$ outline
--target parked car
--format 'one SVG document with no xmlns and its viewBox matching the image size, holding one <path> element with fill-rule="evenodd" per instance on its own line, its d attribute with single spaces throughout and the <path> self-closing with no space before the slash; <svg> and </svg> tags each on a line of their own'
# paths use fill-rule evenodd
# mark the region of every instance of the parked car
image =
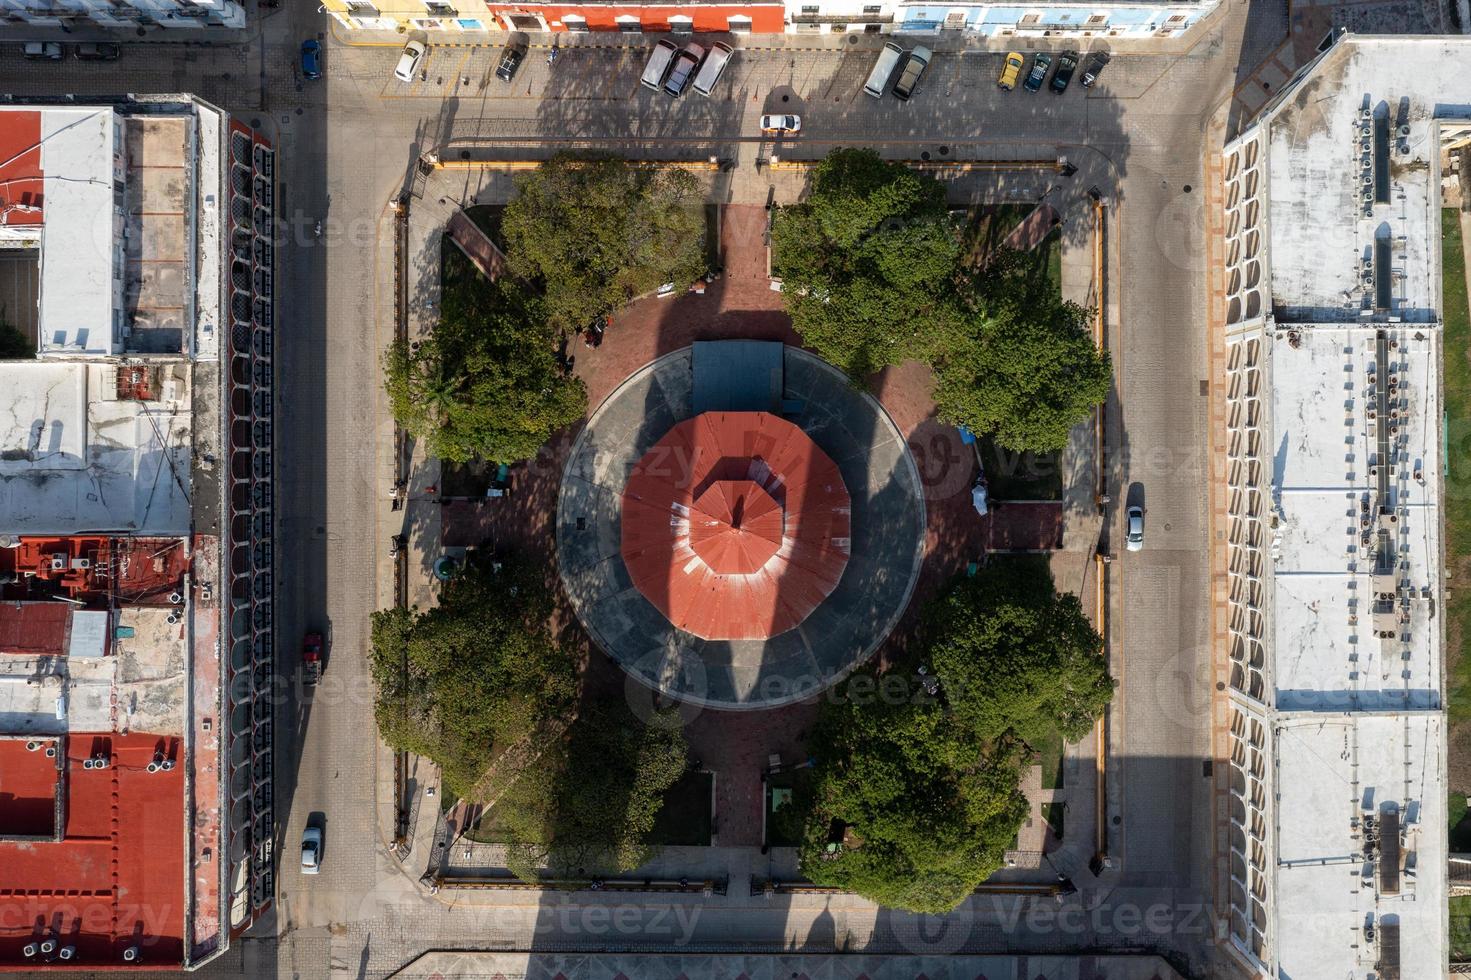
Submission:
<svg viewBox="0 0 1471 980">
<path fill-rule="evenodd" d="M 663 87 L 666 94 L 673 98 L 681 95 L 691 80 L 705 55 L 705 48 L 696 42 L 689 42 L 674 59 Z"/>
<path fill-rule="evenodd" d="M 1126 547 L 1128 551 L 1135 552 L 1142 550 L 1144 541 L 1144 512 L 1142 507 L 1136 505 L 1128 507 L 1127 514 L 1127 524 Z"/>
<path fill-rule="evenodd" d="M 1053 92 L 1060 94 L 1065 92 L 1078 65 L 1078 55 L 1074 52 L 1064 52 L 1059 58 L 1056 70 L 1053 75 L 1050 87 Z"/>
<path fill-rule="evenodd" d="M 302 666 L 302 680 L 304 685 L 315 685 L 320 678 L 322 670 L 323 636 L 320 632 L 308 632 L 304 637 L 301 656 Z"/>
<path fill-rule="evenodd" d="M 801 132 L 801 116 L 792 114 L 774 115 L 769 114 L 760 116 L 760 127 L 763 133 L 794 134 Z"/>
<path fill-rule="evenodd" d="M 323 855 L 323 835 L 320 827 L 308 826 L 303 833 L 301 849 L 301 874 L 317 875 L 320 871 Z"/>
<path fill-rule="evenodd" d="M 77 60 L 110 62 L 119 59 L 121 49 L 119 44 L 108 42 L 84 42 L 77 45 L 74 53 Z"/>
<path fill-rule="evenodd" d="M 903 47 L 892 41 L 887 41 L 881 51 L 863 87 L 865 94 L 875 98 L 881 98 L 895 67 L 904 53 Z"/>
<path fill-rule="evenodd" d="M 316 80 L 322 78 L 321 65 L 321 43 L 315 39 L 307 39 L 302 42 L 300 49 L 300 63 L 302 76 L 308 80 Z"/>
<path fill-rule="evenodd" d="M 503 52 L 495 72 L 495 76 L 506 82 L 510 82 L 527 54 L 529 44 L 523 39 L 517 39 L 507 44 Z"/>
<path fill-rule="evenodd" d="M 1040 90 L 1051 65 L 1051 56 L 1045 53 L 1039 53 L 1034 56 L 1031 69 L 1023 84 L 1026 90 L 1034 93 Z"/>
<path fill-rule="evenodd" d="M 642 85 L 656 91 L 660 89 L 674 59 L 679 52 L 678 46 L 667 39 L 660 38 L 656 43 L 646 64 L 641 80 Z"/>
<path fill-rule="evenodd" d="M 410 39 L 405 45 L 394 71 L 394 75 L 399 81 L 407 83 L 412 82 L 427 51 L 426 45 L 418 39 Z"/>
<path fill-rule="evenodd" d="M 61 60 L 63 56 L 63 49 L 61 44 L 56 42 L 28 42 L 23 45 L 23 54 L 26 59 L 33 60 Z"/>
<path fill-rule="evenodd" d="M 734 54 L 733 48 L 723 42 L 714 42 L 711 47 L 694 79 L 692 87 L 695 93 L 708 97 Z"/>
<path fill-rule="evenodd" d="M 894 95 L 902 101 L 908 101 L 932 57 L 932 52 L 925 46 L 916 46 L 909 54 L 892 89 Z"/>
<path fill-rule="evenodd" d="M 1085 64 L 1079 80 L 1081 86 L 1086 89 L 1093 86 L 1102 70 L 1110 62 L 1110 56 L 1104 52 L 1097 52 L 1090 56 Z"/>
<path fill-rule="evenodd" d="M 999 88 L 1006 91 L 1013 90 L 1026 61 L 1020 53 L 1010 52 L 1006 56 L 1003 68 L 997 83 Z"/>
</svg>

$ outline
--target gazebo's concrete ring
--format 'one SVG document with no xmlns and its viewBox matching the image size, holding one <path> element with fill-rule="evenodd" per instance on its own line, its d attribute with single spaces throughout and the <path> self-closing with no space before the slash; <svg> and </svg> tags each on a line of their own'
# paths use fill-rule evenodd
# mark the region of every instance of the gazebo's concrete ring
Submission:
<svg viewBox="0 0 1471 980">
<path fill-rule="evenodd" d="M 839 585 L 799 626 L 764 640 L 707 640 L 675 628 L 633 585 L 621 553 L 622 496 L 631 472 L 653 445 L 679 423 L 694 416 L 692 348 L 666 354 L 628 377 L 599 407 L 574 443 L 560 486 L 556 531 L 560 575 L 570 603 L 593 640 L 642 684 L 689 703 L 722 709 L 764 709 L 810 698 L 866 661 L 892 630 L 910 602 L 924 551 L 925 512 L 918 471 L 902 435 L 877 400 L 854 388 L 840 371 L 807 352 L 787 346 L 783 352 L 785 418 L 799 427 L 837 466 L 852 503 L 850 555 Z"/>
</svg>

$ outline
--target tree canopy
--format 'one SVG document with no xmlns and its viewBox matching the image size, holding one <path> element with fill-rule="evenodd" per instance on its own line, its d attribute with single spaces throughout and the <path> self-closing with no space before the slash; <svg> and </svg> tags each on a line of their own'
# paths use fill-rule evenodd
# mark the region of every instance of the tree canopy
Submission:
<svg viewBox="0 0 1471 980">
<path fill-rule="evenodd" d="M 998 444 L 1015 451 L 1048 452 L 1065 448 L 1071 429 L 1107 397 L 1112 371 L 1109 354 L 1099 351 L 1088 327 L 1089 312 L 1076 304 L 1062 301 L 1050 284 L 1033 270 L 1026 255 L 1002 248 L 972 280 L 971 294 L 973 307 L 963 341 L 952 346 L 935 364 L 934 395 L 941 419 L 981 434 L 992 434 Z"/>
<path fill-rule="evenodd" d="M 944 346 L 961 313 L 954 286 L 961 249 L 946 209 L 944 186 L 901 165 L 884 161 L 871 149 L 838 149 L 829 154 L 815 169 L 808 199 L 777 211 L 772 230 L 774 274 L 781 278 L 787 308 L 804 343 L 857 379 L 910 358 L 927 359 Z"/>
<path fill-rule="evenodd" d="M 1113 687 L 1102 652 L 1104 642 L 1086 618 L 1077 595 L 1058 593 L 1045 566 L 1009 563 L 1004 570 L 992 570 L 958 582 L 928 610 L 926 657 L 942 684 L 943 695 L 957 721 L 978 738 L 991 742 L 1010 736 L 1033 744 L 1055 730 L 1070 742 L 1084 737 L 1112 698 Z"/>
<path fill-rule="evenodd" d="M 948 213 L 944 185 L 901 164 L 884 161 L 871 149 L 835 149 L 815 169 L 808 199 L 778 210 L 772 227 L 773 273 L 782 279 L 785 304 L 805 344 L 861 382 L 880 369 L 912 358 L 931 364 L 940 416 L 1013 450 L 1045 452 L 1065 447 L 1070 430 L 1105 398 L 1112 370 L 1107 355 L 1098 353 L 1086 327 L 1088 311 L 1061 300 L 1055 283 L 1038 271 L 1034 257 L 1002 247 L 988 250 L 983 267 L 972 269 L 958 229 Z"/>
<path fill-rule="evenodd" d="M 883 905 L 928 913 L 948 912 L 997 869 L 1027 811 L 1026 799 L 1018 792 L 1019 769 L 1010 753 L 985 754 L 936 700 L 895 704 L 854 698 L 852 681 L 838 705 L 826 708 L 814 742 L 816 766 L 812 808 L 801 854 L 802 869 L 814 883 L 852 890 Z M 858 839 L 831 855 L 827 850 L 835 820 L 850 828 Z"/>
<path fill-rule="evenodd" d="M 540 722 L 568 711 L 576 690 L 576 654 L 555 642 L 547 626 L 553 600 L 539 572 L 524 561 L 509 559 L 498 572 L 472 562 L 442 587 L 438 606 L 428 610 L 392 608 L 372 614 L 370 669 L 376 688 L 374 711 L 380 733 L 390 746 L 426 756 L 440 766 L 448 795 L 463 794 L 489 765 L 495 751 L 531 732 Z"/>
<path fill-rule="evenodd" d="M 679 290 L 687 287 L 705 272 L 703 195 L 695 178 L 684 170 L 641 168 L 616 157 L 561 154 L 517 178 L 518 195 L 506 206 L 501 227 L 512 268 L 523 278 L 542 284 L 548 317 L 561 328 L 577 330 L 639 295 L 672 281 Z"/>
<path fill-rule="evenodd" d="M 1046 569 L 1007 564 L 959 581 L 927 608 L 920 643 L 891 671 L 906 681 L 902 698 L 867 673 L 846 681 L 837 699 L 825 705 L 813 742 L 813 788 L 799 803 L 807 811 L 801 867 L 814 882 L 853 890 L 881 904 L 926 913 L 948 912 L 998 869 L 1028 810 L 1018 786 L 1028 743 L 1056 731 L 1072 742 L 1084 736 L 1113 694 L 1100 639 L 1083 615 L 1076 596 L 1058 594 Z M 830 851 L 829 845 L 842 836 L 847 842 Z"/>
<path fill-rule="evenodd" d="M 496 807 L 497 821 L 510 845 L 510 867 L 525 880 L 534 881 L 539 867 L 547 864 L 555 874 L 582 877 L 633 870 L 649 858 L 651 848 L 645 844 L 667 791 L 688 768 L 683 730 L 676 724 L 645 724 L 620 701 L 593 705 L 572 724 L 564 739 L 523 772 Z"/>
<path fill-rule="evenodd" d="M 556 355 L 561 332 L 548 322 L 543 302 L 509 277 L 492 283 L 477 272 L 451 245 L 446 244 L 440 318 L 431 333 L 416 344 L 398 341 L 385 354 L 386 388 L 393 414 L 408 433 L 427 441 L 429 455 L 459 463 L 482 457 L 495 462 L 513 462 L 532 457 L 554 432 L 582 418 L 587 403 L 582 381 L 564 370 Z"/>
</svg>

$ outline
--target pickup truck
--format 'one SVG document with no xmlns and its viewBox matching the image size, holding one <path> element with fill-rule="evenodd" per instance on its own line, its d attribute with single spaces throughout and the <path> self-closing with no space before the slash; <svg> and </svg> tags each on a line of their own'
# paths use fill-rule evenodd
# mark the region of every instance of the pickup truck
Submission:
<svg viewBox="0 0 1471 980">
<path fill-rule="evenodd" d="M 315 685 L 320 678 L 322 669 L 323 637 L 320 632 L 309 632 L 304 637 L 301 656 L 302 664 L 302 680 L 305 685 Z"/>
</svg>

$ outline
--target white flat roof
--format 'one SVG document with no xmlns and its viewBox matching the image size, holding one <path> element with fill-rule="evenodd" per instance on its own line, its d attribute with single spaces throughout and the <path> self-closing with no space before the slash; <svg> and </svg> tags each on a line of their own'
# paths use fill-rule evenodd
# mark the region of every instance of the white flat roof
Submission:
<svg viewBox="0 0 1471 980">
<path fill-rule="evenodd" d="M 1386 926 L 1398 924 L 1400 932 L 1400 976 L 1410 979 L 1443 976 L 1447 955 L 1442 920 L 1445 914 L 1446 794 L 1441 776 L 1445 743 L 1440 714 L 1316 714 L 1283 714 L 1277 723 L 1276 884 L 1278 977 L 1360 980 L 1376 975 Z M 1391 811 L 1400 817 L 1403 865 L 1398 895 L 1381 893 L 1378 864 L 1387 851 L 1382 843 L 1374 861 L 1366 859 L 1364 815 L 1373 815 L 1379 826 Z"/>
<path fill-rule="evenodd" d="M 125 606 L 110 613 L 102 611 L 78 611 L 75 616 L 84 617 L 82 629 L 113 626 L 130 628 L 133 635 L 115 638 L 107 656 L 32 657 L 0 656 L 0 730 L 7 734 L 61 734 L 65 732 L 140 731 L 165 735 L 184 734 L 189 640 L 183 624 L 169 624 L 170 609 L 159 607 Z M 74 636 L 79 622 L 73 619 Z"/>
<path fill-rule="evenodd" d="M 1418 323 L 1434 320 L 1438 306 L 1439 150 L 1432 119 L 1440 106 L 1471 103 L 1471 75 L 1465 68 L 1471 49 L 1464 38 L 1349 38 L 1339 42 L 1299 87 L 1272 110 L 1268 118 L 1269 271 L 1271 302 L 1279 322 L 1356 321 L 1371 289 L 1361 279 L 1362 261 L 1370 256 L 1377 236 L 1391 241 L 1394 276 L 1390 313 Z M 1388 123 L 1390 198 L 1364 214 L 1365 177 L 1358 134 L 1365 108 Z M 1408 137 L 1399 137 L 1400 126 L 1408 126 Z"/>
<path fill-rule="evenodd" d="M 156 399 L 144 401 L 118 398 L 117 372 L 128 367 L 80 362 L 6 362 L 4 376 L 7 397 L 0 401 L 0 533 L 67 534 L 91 531 L 117 531 L 165 535 L 185 534 L 190 530 L 191 403 L 188 364 L 177 362 L 148 366 L 156 380 Z"/>
<path fill-rule="evenodd" d="M 1398 626 L 1409 641 L 1379 639 L 1372 631 L 1376 538 L 1363 548 L 1362 506 L 1376 500 L 1378 435 L 1367 416 L 1370 369 L 1375 365 L 1377 330 L 1386 329 L 1396 345 L 1388 357 L 1396 378 L 1398 454 L 1403 461 L 1390 480 L 1397 581 L 1407 580 L 1415 590 L 1438 591 L 1440 543 L 1438 496 L 1441 462 L 1437 338 L 1432 329 L 1404 324 L 1375 327 L 1320 325 L 1300 328 L 1292 339 L 1280 333 L 1272 340 L 1265 454 L 1272 460 L 1267 541 L 1272 555 L 1271 620 L 1274 632 L 1276 705 L 1286 710 L 1429 709 L 1440 707 L 1441 650 L 1432 599 L 1417 598 L 1398 611 L 1409 618 Z"/>
<path fill-rule="evenodd" d="M 114 195 L 116 127 L 114 113 L 107 106 L 41 109 L 41 148 L 45 201 L 41 244 L 40 345 L 41 353 L 104 354 L 115 353 L 113 324 L 115 303 L 114 266 L 117 240 Z"/>
</svg>

